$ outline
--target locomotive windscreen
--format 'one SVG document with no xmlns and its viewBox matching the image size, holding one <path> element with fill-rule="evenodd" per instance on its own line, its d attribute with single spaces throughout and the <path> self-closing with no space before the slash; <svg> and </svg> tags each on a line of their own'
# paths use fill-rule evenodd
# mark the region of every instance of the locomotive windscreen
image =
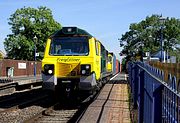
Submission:
<svg viewBox="0 0 180 123">
<path fill-rule="evenodd" d="M 86 37 L 57 37 L 53 38 L 51 43 L 50 50 L 49 54 L 51 55 L 58 56 L 84 56 L 89 54 L 89 49 L 88 38 Z"/>
</svg>

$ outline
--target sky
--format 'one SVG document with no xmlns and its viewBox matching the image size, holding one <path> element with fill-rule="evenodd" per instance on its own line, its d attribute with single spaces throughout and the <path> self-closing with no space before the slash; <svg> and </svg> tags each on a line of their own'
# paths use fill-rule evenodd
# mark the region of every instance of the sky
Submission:
<svg viewBox="0 0 180 123">
<path fill-rule="evenodd" d="M 108 51 L 114 52 L 117 58 L 120 59 L 119 53 L 122 49 L 119 44 L 119 40 L 125 32 L 129 31 L 129 25 L 132 23 L 138 23 L 143 20 L 148 16 L 150 16 L 154 14 L 158 14 L 164 17 L 174 17 L 180 20 L 180 0 L 15 0 L 0 0 L 0 50 L 5 52 L 3 43 L 8 34 L 11 34 L 11 28 L 8 24 L 11 13 L 12 14 L 18 9 L 25 7 L 31 7 L 36 8 L 40 6 L 45 6 L 50 9 L 51 9 L 54 19 L 58 22 L 63 26 L 75 26 L 84 29 L 95 37 L 102 42 L 102 43 Z"/>
</svg>

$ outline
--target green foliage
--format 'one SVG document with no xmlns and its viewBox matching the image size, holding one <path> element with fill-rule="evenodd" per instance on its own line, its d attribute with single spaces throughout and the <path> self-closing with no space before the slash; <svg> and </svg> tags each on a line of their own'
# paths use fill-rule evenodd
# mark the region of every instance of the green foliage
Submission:
<svg viewBox="0 0 180 123">
<path fill-rule="evenodd" d="M 9 23 L 7 23 L 11 26 L 12 34 L 7 35 L 7 38 L 6 38 L 4 43 L 5 49 L 7 53 L 8 58 L 17 59 L 30 60 L 34 60 L 34 53 L 35 43 L 33 38 L 36 36 L 38 40 L 37 40 L 36 44 L 37 50 L 40 54 L 40 56 L 36 58 L 39 60 L 42 59 L 44 50 L 45 48 L 45 43 L 48 37 L 55 31 L 61 28 L 61 25 L 53 19 L 52 13 L 50 9 L 41 6 L 41 7 L 36 8 L 38 9 L 28 7 L 27 9 L 26 7 L 19 9 L 17 9 L 15 13 L 12 14 L 9 19 Z"/>
<path fill-rule="evenodd" d="M 165 22 L 163 24 L 159 21 L 161 17 L 162 16 L 157 15 L 153 15 L 150 17 L 146 17 L 146 19 L 138 23 L 134 23 L 130 25 L 129 30 L 129 31 L 122 35 L 122 37 L 120 40 L 120 46 L 123 47 L 122 53 L 128 55 L 126 56 L 131 56 L 133 57 L 140 53 L 139 52 L 143 51 L 144 52 L 150 51 L 152 53 L 157 52 L 159 49 L 160 51 L 161 43 L 161 32 L 162 30 L 164 45 L 163 49 L 171 52 L 175 52 L 179 51 L 176 49 L 179 47 L 180 43 L 180 21 L 179 19 L 171 18 L 165 18 Z"/>
<path fill-rule="evenodd" d="M 122 61 L 122 70 L 123 72 L 127 72 L 127 67 L 126 69 L 128 60 L 125 58 L 123 58 Z"/>
<path fill-rule="evenodd" d="M 172 56 L 176 56 L 176 59 L 177 63 L 180 63 L 180 48 L 175 49 L 177 50 L 173 50 L 169 52 L 169 55 Z"/>
</svg>

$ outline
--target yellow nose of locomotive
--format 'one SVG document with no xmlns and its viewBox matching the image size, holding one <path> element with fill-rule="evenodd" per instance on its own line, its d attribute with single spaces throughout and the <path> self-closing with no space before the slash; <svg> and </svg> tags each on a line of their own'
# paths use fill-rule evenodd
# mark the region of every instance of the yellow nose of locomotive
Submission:
<svg viewBox="0 0 180 123">
<path fill-rule="evenodd" d="M 58 67 L 56 68 L 59 68 L 55 71 L 57 71 L 57 76 L 58 78 L 67 77 L 72 77 L 70 76 L 75 77 L 79 77 L 80 73 L 80 63 L 58 63 L 57 65 Z"/>
</svg>

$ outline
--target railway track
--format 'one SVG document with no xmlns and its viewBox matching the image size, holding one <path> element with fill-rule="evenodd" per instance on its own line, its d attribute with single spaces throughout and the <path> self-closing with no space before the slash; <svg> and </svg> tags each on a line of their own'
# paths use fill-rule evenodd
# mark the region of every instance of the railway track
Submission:
<svg viewBox="0 0 180 123">
<path fill-rule="evenodd" d="M 11 93 L 15 92 L 15 89 L 17 85 L 16 81 L 15 83 L 0 83 L 0 96 L 5 95 L 9 93 Z"/>
<path fill-rule="evenodd" d="M 0 110 L 0 114 L 5 113 L 12 111 L 13 111 L 26 107 L 28 105 L 30 105 L 36 102 L 47 98 L 49 95 L 42 95 L 42 96 L 29 100 L 26 101 L 11 107 L 3 110 L 1 112 Z"/>
<path fill-rule="evenodd" d="M 100 92 L 96 93 L 95 93 L 80 101 L 79 100 L 63 99 L 55 104 L 49 107 L 38 113 L 32 117 L 24 121 L 24 123 L 58 123 L 65 123 L 78 122 L 80 120 L 87 108 L 90 104 L 97 96 L 99 93 Z"/>
<path fill-rule="evenodd" d="M 41 88 L 42 86 L 42 81 L 40 79 L 34 80 L 30 81 L 32 80 L 27 80 L 32 82 L 23 82 L 23 79 L 19 80 L 19 81 L 18 83 L 18 79 L 14 79 L 9 82 L 2 82 L 2 79 L 0 82 L 0 96 L 2 96 L 15 93 L 19 91 L 26 90 L 30 90 L 38 88 Z"/>
<path fill-rule="evenodd" d="M 41 111 L 45 109 L 51 105 L 52 105 L 53 101 L 53 100 L 48 93 L 46 93 L 41 90 L 35 90 L 37 91 L 27 93 L 26 91 L 26 94 L 22 94 L 22 96 L 18 95 L 18 97 L 9 97 L 9 99 L 7 98 L 0 102 L 0 109 L 1 107 L 0 113 L 1 117 L 0 118 L 0 123 L 10 123 L 8 122 L 15 123 L 20 123 L 36 114 Z"/>
<path fill-rule="evenodd" d="M 24 108 L 21 108 L 13 110 L 7 112 L 1 113 L 0 122 L 5 123 L 21 123 L 25 121 L 25 120 L 30 118 L 31 117 L 35 115 L 39 112 L 43 111 L 47 107 L 50 105 L 52 105 L 49 100 L 49 103 L 47 99 L 43 101 L 47 101 L 45 102 L 37 102 L 36 104 L 28 106 Z"/>
<path fill-rule="evenodd" d="M 21 103 L 18 103 L 18 105 L 8 106 L 6 107 L 10 107 L 1 111 L 0 112 L 1 117 L 0 118 L 0 122 L 7 123 L 5 122 L 18 123 L 41 123 L 39 122 L 47 123 L 54 122 L 52 123 L 61 122 L 68 122 L 66 123 L 73 122 L 78 122 L 81 118 L 88 107 L 96 98 L 99 95 L 100 91 L 99 92 L 89 96 L 90 97 L 85 98 L 82 100 L 81 101 L 72 99 L 61 99 L 58 102 L 52 101 L 53 99 L 49 97 L 50 98 L 46 97 L 46 95 L 45 94 L 41 96 L 36 93 L 33 93 L 34 97 L 33 96 L 28 99 L 25 101 Z M 2 103 L 14 102 L 10 100 L 8 97 L 5 101 L 5 102 L 0 102 L 0 106 Z M 17 98 L 15 98 L 12 97 L 12 100 L 17 100 Z M 20 99 L 22 99 L 21 97 L 17 97 Z M 23 95 L 26 96 L 28 95 Z"/>
<path fill-rule="evenodd" d="M 35 123 L 42 122 L 68 122 L 75 114 L 76 112 L 77 114 L 78 108 L 77 106 L 73 106 L 71 105 L 70 107 L 66 107 L 67 105 L 66 106 L 61 104 L 62 103 L 56 103 L 56 104 L 44 110 L 36 115 L 25 121 L 25 123 L 30 123 L 34 122 L 32 123 L 37 122 Z"/>
<path fill-rule="evenodd" d="M 3 96 L 0 96 L 0 108 L 5 108 L 12 107 L 14 105 L 21 104 L 19 103 L 26 102 L 28 100 L 32 100 L 30 99 L 35 98 L 38 96 L 44 95 L 45 94 L 49 94 L 43 91 L 41 90 L 43 89 L 32 89 L 34 90 L 29 90 L 17 92 L 12 94 L 8 94 Z"/>
<path fill-rule="evenodd" d="M 0 118 L 0 122 L 7 123 L 11 122 L 12 123 L 22 123 L 27 122 L 31 123 L 38 122 L 73 122 L 77 120 L 80 115 L 85 109 L 88 105 L 89 104 L 89 100 L 91 100 L 92 96 L 89 96 L 89 97 L 85 99 L 83 103 L 79 103 L 79 101 L 74 101 L 72 105 L 72 101 L 68 100 L 65 99 L 55 103 L 55 102 L 51 100 L 53 99 L 47 96 L 49 95 L 43 95 L 35 98 L 31 97 L 33 99 L 28 99 L 28 100 L 13 106 L 6 106 L 10 108 L 7 108 L 1 111 L 0 112 L 1 117 Z M 13 97 L 12 100 L 6 100 L 5 102 L 1 102 L 1 103 L 10 102 L 15 99 Z"/>
</svg>

